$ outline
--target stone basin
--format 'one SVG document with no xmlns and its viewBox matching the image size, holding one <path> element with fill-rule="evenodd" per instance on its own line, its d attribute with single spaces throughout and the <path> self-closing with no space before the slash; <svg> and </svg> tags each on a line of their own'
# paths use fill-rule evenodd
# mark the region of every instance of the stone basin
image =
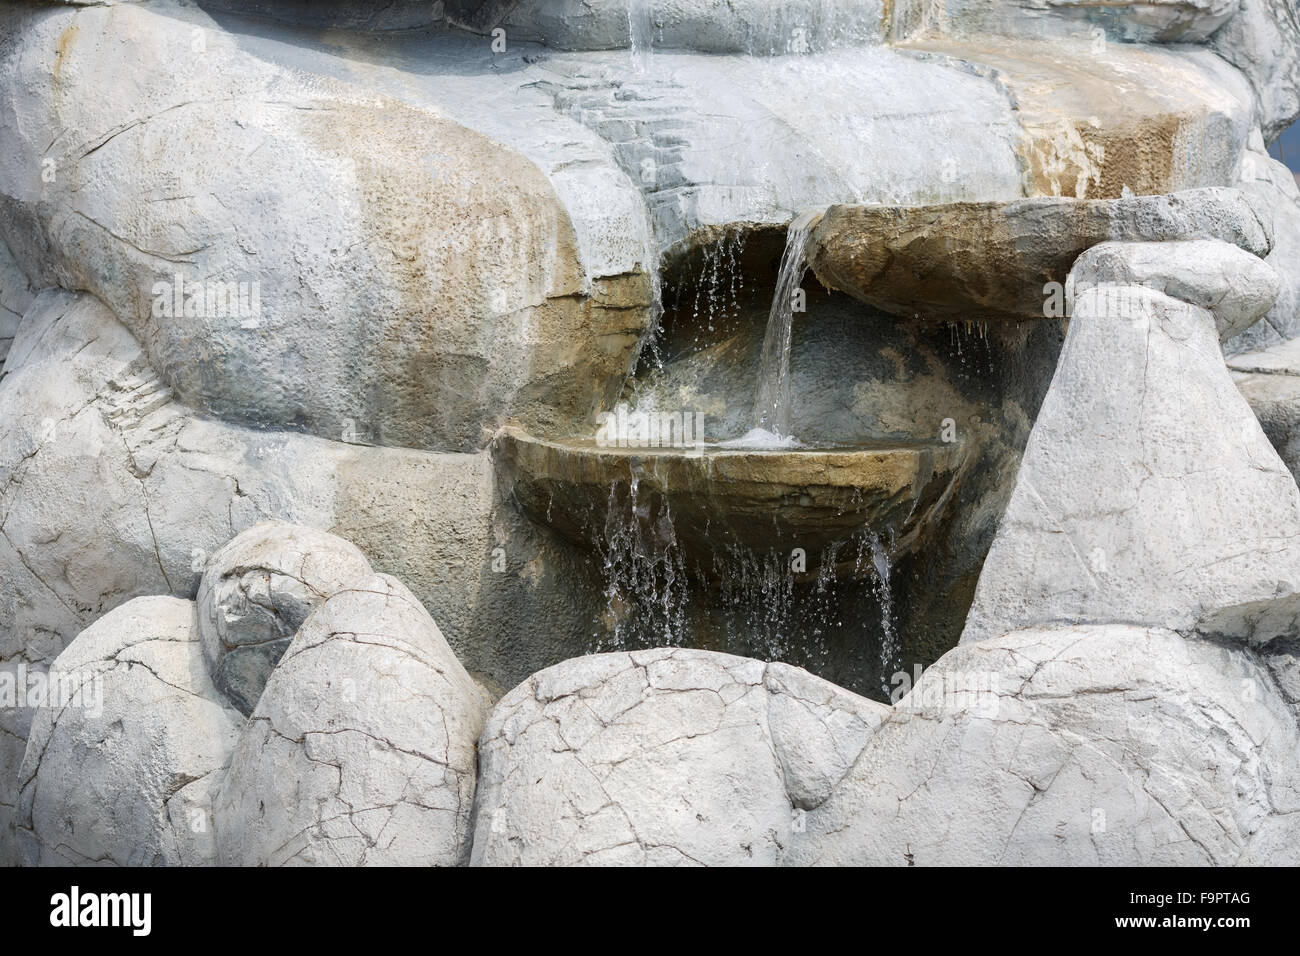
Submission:
<svg viewBox="0 0 1300 956">
<path fill-rule="evenodd" d="M 612 530 L 624 526 L 633 509 L 642 525 L 662 540 L 672 540 L 686 554 L 688 567 L 708 573 L 716 556 L 740 548 L 757 551 L 804 549 L 811 574 L 824 549 L 875 534 L 895 555 L 913 550 L 945 513 L 971 456 L 962 442 L 888 440 L 844 446 L 774 450 L 728 448 L 713 444 L 682 448 L 641 448 L 602 446 L 588 438 L 543 440 L 509 427 L 499 435 L 496 448 L 517 502 L 533 519 L 583 547 L 600 549 Z"/>
</svg>

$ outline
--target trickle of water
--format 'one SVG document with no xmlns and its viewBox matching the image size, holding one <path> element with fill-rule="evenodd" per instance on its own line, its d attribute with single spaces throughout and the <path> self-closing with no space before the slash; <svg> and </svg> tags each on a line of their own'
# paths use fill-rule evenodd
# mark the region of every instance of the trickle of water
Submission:
<svg viewBox="0 0 1300 956">
<path fill-rule="evenodd" d="M 890 694 L 890 675 L 901 668 L 900 649 L 893 622 L 892 589 L 890 578 L 891 564 L 889 549 L 875 533 L 870 533 L 870 552 L 875 575 L 875 588 L 881 611 L 880 673 L 883 693 Z"/>
<path fill-rule="evenodd" d="M 816 213 L 803 213 L 793 220 L 788 229 L 785 249 L 780 264 L 776 289 L 771 306 L 762 349 L 758 389 L 754 414 L 755 430 L 783 437 L 790 436 L 790 357 L 795 290 L 799 288 L 807 267 L 807 246 L 809 237 L 818 217 Z"/>
<path fill-rule="evenodd" d="M 608 642 L 599 639 L 594 650 L 623 650 L 643 644 L 649 646 L 680 645 L 686 632 L 687 577 L 683 558 L 666 502 L 657 502 L 641 492 L 639 479 L 634 476 L 624 491 L 616 481 L 610 488 L 604 527 L 594 540 L 602 559 L 606 589 L 607 612 L 613 625 Z"/>
</svg>

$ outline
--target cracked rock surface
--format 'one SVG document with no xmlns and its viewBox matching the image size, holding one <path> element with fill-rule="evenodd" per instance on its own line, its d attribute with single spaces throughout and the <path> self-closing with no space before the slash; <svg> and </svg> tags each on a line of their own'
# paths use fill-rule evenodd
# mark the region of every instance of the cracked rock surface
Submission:
<svg viewBox="0 0 1300 956">
<path fill-rule="evenodd" d="M 458 662 L 429 615 L 405 587 L 389 576 L 377 575 L 332 594 L 308 617 L 273 673 L 238 742 L 215 806 L 223 865 L 455 865 L 469 858 L 470 817 L 475 785 L 475 742 L 483 723 L 487 700 Z"/>
<path fill-rule="evenodd" d="M 13 823 L 23 862 L 30 865 L 204 865 L 217 860 L 210 798 L 229 761 L 243 720 L 220 696 L 208 676 L 197 634 L 193 602 L 167 597 L 140 597 L 114 610 L 85 630 L 55 661 L 52 668 L 73 690 L 35 711 L 25 757 L 19 773 L 19 800 Z"/>
<path fill-rule="evenodd" d="M 481 777 L 475 803 L 474 865 L 646 864 L 651 865 L 773 865 L 778 863 L 807 810 L 819 806 L 860 753 L 888 709 L 790 666 L 698 650 L 661 649 L 580 657 L 541 671 L 501 699 L 484 729 L 480 745 Z"/>
<path fill-rule="evenodd" d="M 1292 864 L 1300 858 L 1300 764 L 1294 709 L 1289 708 L 1265 665 L 1250 649 L 1180 636 L 1168 630 L 1117 625 L 1021 630 L 952 650 L 926 674 L 880 729 L 829 798 L 809 816 L 785 857 L 791 864 L 922 865 L 1167 865 Z"/>
<path fill-rule="evenodd" d="M 354 545 L 334 535 L 280 521 L 260 523 L 239 534 L 211 557 L 200 582 L 197 600 L 199 633 L 214 682 L 241 713 L 251 714 L 270 674 L 304 620 L 320 602 L 348 584 L 370 577 L 373 573 L 366 558 Z"/>
</svg>

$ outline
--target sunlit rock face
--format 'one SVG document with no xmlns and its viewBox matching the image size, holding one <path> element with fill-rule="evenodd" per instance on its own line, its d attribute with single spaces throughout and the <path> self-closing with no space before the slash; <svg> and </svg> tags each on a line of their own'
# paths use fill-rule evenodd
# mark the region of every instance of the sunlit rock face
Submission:
<svg viewBox="0 0 1300 956">
<path fill-rule="evenodd" d="M 1300 440 L 1300 191 L 1267 146 L 1300 112 L 1300 26 L 1290 0 L 1029 3 L 1016 0 L 512 0 L 424 2 L 265 0 L 0 3 L 0 545 L 0 861 L 211 863 L 1280 863 L 1294 858 Z M 67 663 L 89 666 L 114 692 L 103 713 L 55 712 L 35 690 Z M 107 720 L 121 736 L 119 765 L 91 754 Z M 972 670 L 986 683 L 947 695 Z"/>
</svg>

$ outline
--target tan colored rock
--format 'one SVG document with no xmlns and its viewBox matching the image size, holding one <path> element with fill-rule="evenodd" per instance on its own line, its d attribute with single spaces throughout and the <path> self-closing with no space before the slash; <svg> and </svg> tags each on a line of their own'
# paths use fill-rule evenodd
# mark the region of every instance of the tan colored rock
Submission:
<svg viewBox="0 0 1300 956">
<path fill-rule="evenodd" d="M 1253 206 L 1236 189 L 1208 188 L 1169 195 L 1090 200 L 1042 197 L 1005 203 L 961 203 L 931 207 L 831 206 L 810 238 L 810 268 L 822 283 L 896 315 L 950 316 L 964 320 L 1008 320 L 1065 317 L 1065 281 L 1077 257 L 1093 246 L 1108 240 L 1163 242 L 1172 240 L 1219 239 L 1260 257 L 1269 253 L 1272 224 L 1263 222 Z"/>
</svg>

